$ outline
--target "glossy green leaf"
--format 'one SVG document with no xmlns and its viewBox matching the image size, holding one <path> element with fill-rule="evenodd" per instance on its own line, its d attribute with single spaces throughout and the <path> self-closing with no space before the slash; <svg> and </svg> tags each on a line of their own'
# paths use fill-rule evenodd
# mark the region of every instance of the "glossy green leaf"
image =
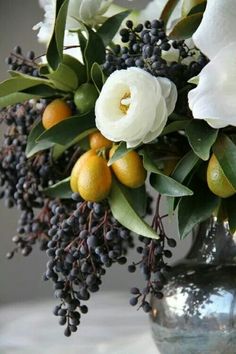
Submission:
<svg viewBox="0 0 236 354">
<path fill-rule="evenodd" d="M 64 64 L 70 67 L 76 74 L 78 81 L 79 85 L 80 85 L 86 82 L 87 78 L 85 65 L 75 58 L 67 54 L 64 54 L 63 57 L 63 64 Z"/>
<path fill-rule="evenodd" d="M 62 145 L 66 145 L 70 143 L 80 134 L 87 130 L 95 127 L 95 122 L 94 111 L 89 113 L 81 116 L 74 116 L 66 119 L 57 124 L 49 129 L 44 131 L 37 139 L 37 142 L 48 142 L 57 144 Z"/>
<path fill-rule="evenodd" d="M 53 185 L 48 188 L 44 189 L 43 192 L 46 196 L 48 196 L 52 198 L 69 199 L 71 199 L 72 191 L 70 185 L 70 177 L 67 178 Z"/>
<path fill-rule="evenodd" d="M 194 154 L 194 152 L 190 150 L 177 164 L 172 174 L 171 173 L 171 177 L 180 183 L 184 183 L 184 182 L 189 175 L 198 164 L 199 160 L 200 161 L 198 156 Z M 169 213 L 172 214 L 178 204 L 178 203 L 180 199 L 178 198 L 168 197 L 167 200 L 169 208 Z"/>
<path fill-rule="evenodd" d="M 169 38 L 175 40 L 182 40 L 190 38 L 197 29 L 202 19 L 203 14 L 201 13 L 196 13 L 198 14 L 191 15 L 180 20 L 174 27 L 169 35 Z"/>
<path fill-rule="evenodd" d="M 81 54 L 82 52 L 83 62 L 86 63 L 85 52 L 85 51 L 87 44 L 87 40 L 81 30 L 80 30 L 76 33 L 78 33 L 79 42 L 80 46 Z M 87 75 L 87 70 L 86 72 L 86 77 Z"/>
<path fill-rule="evenodd" d="M 27 77 L 16 76 L 4 81 L 0 84 L 0 97 L 6 96 L 19 91 L 23 91 L 23 90 L 42 84 L 46 84 L 46 86 L 49 82 L 49 81 L 45 79 L 41 79 L 30 77 L 31 76 Z"/>
<path fill-rule="evenodd" d="M 47 60 L 49 64 L 52 69 L 56 70 L 58 66 L 63 60 L 63 53 L 64 37 L 66 21 L 69 0 L 56 0 L 56 12 L 54 29 L 52 37 L 49 44 L 46 56 L 47 56 Z"/>
<path fill-rule="evenodd" d="M 133 208 L 131 204 L 123 192 L 118 182 L 117 183 L 114 178 L 111 191 L 108 200 L 113 216 L 124 226 L 136 234 L 151 238 L 158 239 L 159 237 L 157 233 L 141 218 Z"/>
<path fill-rule="evenodd" d="M 101 37 L 103 41 L 105 46 L 109 45 L 113 38 L 117 33 L 123 21 L 131 12 L 132 11 L 125 11 L 108 18 L 98 30 L 97 32 L 100 37 Z"/>
<path fill-rule="evenodd" d="M 86 28 L 88 35 L 88 39 L 85 50 L 84 51 L 84 55 L 87 71 L 87 75 L 88 79 L 90 77 L 91 69 L 94 63 L 102 64 L 105 60 L 105 47 L 103 41 L 99 35 L 90 28 L 90 27 L 86 26 Z"/>
<path fill-rule="evenodd" d="M 236 163 L 236 146 L 230 138 L 225 135 L 220 135 L 222 136 L 219 136 L 216 142 L 213 146 L 213 151 L 225 175 L 228 179 L 236 191 L 236 167 L 235 169 Z"/>
<path fill-rule="evenodd" d="M 143 156 L 143 162 L 145 169 L 149 172 L 151 172 L 150 179 L 150 183 L 154 189 L 156 189 L 160 194 L 164 195 L 177 197 L 189 195 L 192 195 L 193 193 L 190 189 L 186 187 L 172 178 L 164 174 L 160 171 L 149 157 L 147 153 L 143 150 L 139 153 Z"/>
<path fill-rule="evenodd" d="M 192 181 L 190 185 L 191 189 L 194 191 L 194 195 L 190 197 L 185 197 L 181 199 L 178 208 L 178 213 L 177 213 L 179 233 L 180 238 L 183 239 L 190 234 L 194 226 L 205 220 L 211 216 L 213 212 L 219 205 L 220 199 L 209 191 L 207 185 L 198 179 Z"/>
<path fill-rule="evenodd" d="M 26 93 L 32 95 L 32 96 L 36 96 L 41 98 L 54 97 L 58 95 L 59 96 L 63 95 L 63 92 L 58 91 L 51 87 L 46 85 L 41 84 L 33 87 L 31 87 L 22 91 L 22 93 Z"/>
<path fill-rule="evenodd" d="M 33 98 L 37 99 L 40 96 L 37 96 L 30 94 L 18 92 L 14 93 L 12 93 L 8 95 L 1 97 L 0 98 L 0 108 L 2 108 L 6 107 L 10 105 L 13 105 L 17 103 L 22 103 Z"/>
<path fill-rule="evenodd" d="M 177 120 L 179 121 L 174 121 L 167 125 L 164 129 L 161 134 L 162 136 L 165 135 L 172 133 L 177 131 L 184 130 L 187 125 L 188 125 L 189 121 L 187 120 Z"/>
<path fill-rule="evenodd" d="M 98 63 L 94 63 L 92 66 L 91 71 L 91 78 L 94 84 L 98 91 L 99 92 L 100 92 L 105 82 L 105 77 L 100 65 Z"/>
<path fill-rule="evenodd" d="M 202 6 L 206 5 L 206 0 L 184 0 L 182 6 L 182 16 L 184 17 L 188 15 L 193 13 L 193 10 L 197 8 L 197 12 L 202 12 L 204 11 L 204 7 L 200 7 L 199 9 L 199 5 Z"/>
<path fill-rule="evenodd" d="M 67 92 L 75 91 L 78 86 L 78 79 L 76 73 L 68 66 L 62 63 L 60 63 L 57 68 L 56 71 L 54 71 L 49 74 L 45 75 L 54 85 L 56 89 L 61 90 Z"/>
<path fill-rule="evenodd" d="M 143 217 L 146 215 L 147 207 L 147 196 L 146 189 L 145 185 L 142 186 L 134 189 L 128 188 L 120 184 L 120 187 L 128 200 L 133 208 L 138 214 L 139 216 Z"/>
<path fill-rule="evenodd" d="M 180 1 L 181 0 L 168 0 L 162 12 L 160 18 L 165 22 L 163 23 L 167 24 L 170 17 L 173 12 Z"/>
<path fill-rule="evenodd" d="M 193 119 L 187 126 L 185 131 L 190 145 L 193 150 L 195 153 L 197 155 L 203 160 L 207 161 L 209 158 L 212 145 L 214 144 L 217 138 L 218 132 L 218 130 L 216 129 L 211 128 L 205 121 L 201 120 L 195 120 Z"/>
<path fill-rule="evenodd" d="M 33 156 L 34 154 L 38 152 L 49 148 L 53 145 L 51 142 L 47 142 L 37 143 L 36 140 L 42 133 L 44 130 L 44 128 L 40 119 L 39 121 L 35 122 L 35 123 L 32 128 L 28 137 L 26 149 L 25 153 L 26 153 L 27 158 L 29 158 Z"/>
<path fill-rule="evenodd" d="M 128 149 L 127 150 L 126 143 L 124 142 L 120 142 L 116 150 L 113 155 L 109 160 L 108 162 L 108 166 L 111 166 L 114 162 L 118 160 L 127 154 L 128 152 L 133 150 L 132 148 Z"/>
<path fill-rule="evenodd" d="M 52 153 L 53 160 L 55 161 L 67 150 L 74 145 L 78 144 L 83 148 L 85 147 L 80 145 L 82 145 L 82 140 L 83 140 L 91 133 L 97 130 L 95 129 L 97 128 L 92 128 L 87 130 L 86 130 L 77 136 L 76 137 L 76 138 L 71 141 L 66 145 L 61 145 L 57 144 L 53 146 Z M 89 145 L 87 148 L 87 145 L 85 150 L 86 150 L 90 148 Z"/>
</svg>

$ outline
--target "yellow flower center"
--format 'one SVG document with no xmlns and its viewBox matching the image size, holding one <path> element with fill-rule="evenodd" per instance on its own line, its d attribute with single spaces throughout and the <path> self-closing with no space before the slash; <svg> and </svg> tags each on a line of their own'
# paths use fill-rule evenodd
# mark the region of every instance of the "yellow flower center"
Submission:
<svg viewBox="0 0 236 354">
<path fill-rule="evenodd" d="M 127 114 L 127 112 L 130 106 L 131 100 L 130 101 L 131 96 L 130 92 L 126 92 L 123 96 L 120 101 L 120 110 L 125 114 Z"/>
</svg>

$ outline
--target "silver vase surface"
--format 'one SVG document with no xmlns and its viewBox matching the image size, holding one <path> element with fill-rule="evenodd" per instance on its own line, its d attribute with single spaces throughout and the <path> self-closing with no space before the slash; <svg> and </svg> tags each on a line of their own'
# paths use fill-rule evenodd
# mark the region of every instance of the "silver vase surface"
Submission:
<svg viewBox="0 0 236 354">
<path fill-rule="evenodd" d="M 174 267 L 164 291 L 165 296 L 163 300 L 152 299 L 153 310 L 151 315 L 151 319 L 153 336 L 159 351 L 162 354 L 236 354 L 236 234 L 231 234 L 227 222 L 220 223 L 216 218 L 212 218 L 200 224 L 194 232 L 194 240 L 193 245 L 187 257 L 179 264 Z"/>
</svg>

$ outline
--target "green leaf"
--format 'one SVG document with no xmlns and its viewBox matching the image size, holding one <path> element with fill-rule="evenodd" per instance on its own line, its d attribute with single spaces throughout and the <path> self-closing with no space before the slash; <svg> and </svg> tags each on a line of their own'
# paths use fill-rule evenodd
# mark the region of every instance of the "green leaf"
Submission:
<svg viewBox="0 0 236 354">
<path fill-rule="evenodd" d="M 35 123 L 32 128 L 28 137 L 26 149 L 25 154 L 26 152 L 26 157 L 29 158 L 33 156 L 36 153 L 43 150 L 50 148 L 53 144 L 49 142 L 47 142 L 37 143 L 36 140 L 40 134 L 44 131 L 44 128 L 40 119 L 39 121 L 35 122 Z"/>
<path fill-rule="evenodd" d="M 68 145 L 63 145 L 57 144 L 53 146 L 52 153 L 53 160 L 55 161 L 67 150 L 72 146 L 77 144 L 80 143 L 79 145 L 83 148 L 81 145 L 82 145 L 82 143 L 81 141 L 85 139 L 88 135 L 96 130 L 95 128 L 91 128 L 91 129 L 85 131 L 80 134 L 74 139 L 67 144 Z M 91 147 L 87 146 L 85 150 L 87 150 Z"/>
<path fill-rule="evenodd" d="M 160 194 L 164 195 L 177 197 L 189 195 L 192 195 L 193 193 L 190 189 L 184 186 L 172 178 L 167 176 L 160 171 L 152 161 L 144 150 L 143 149 L 140 153 L 143 157 L 143 163 L 146 170 L 151 173 L 150 179 L 150 183 L 154 189 L 156 189 Z"/>
<path fill-rule="evenodd" d="M 4 81 L 0 84 L 0 97 L 6 96 L 16 92 L 25 90 L 32 87 L 42 84 L 49 84 L 49 81 L 45 79 L 34 78 L 29 76 L 27 78 L 25 74 L 24 78 L 23 76 L 16 76 Z"/>
<path fill-rule="evenodd" d="M 216 129 L 211 128 L 205 121 L 201 120 L 195 120 L 193 119 L 187 126 L 185 131 L 190 145 L 195 153 L 195 154 L 199 156 L 202 160 L 207 161 L 209 158 L 212 145 L 215 143 L 218 134 L 218 130 Z"/>
<path fill-rule="evenodd" d="M 98 30 L 97 32 L 98 34 L 102 39 L 105 46 L 109 45 L 113 38 L 117 33 L 123 21 L 123 20 L 132 12 L 128 10 L 117 14 L 113 16 L 108 18 Z"/>
<path fill-rule="evenodd" d="M 100 65 L 98 63 L 94 63 L 92 66 L 91 71 L 91 78 L 94 84 L 97 89 L 97 90 L 100 94 L 100 92 L 105 82 L 105 77 Z"/>
<path fill-rule="evenodd" d="M 34 96 L 42 98 L 59 96 L 63 95 L 63 92 L 56 91 L 55 89 L 49 86 L 41 84 L 42 85 L 36 85 L 38 86 L 31 87 L 22 91 L 22 93 L 26 93 L 31 95 Z"/>
<path fill-rule="evenodd" d="M 195 155 L 193 151 L 189 151 L 178 163 L 175 168 L 171 176 L 173 178 L 179 182 L 181 183 L 184 182 L 185 179 L 193 169 L 199 161 L 199 157 Z"/>
<path fill-rule="evenodd" d="M 8 95 L 1 97 L 0 98 L 0 108 L 3 108 L 8 106 L 13 105 L 17 103 L 21 103 L 31 99 L 34 98 L 36 99 L 41 97 L 30 94 L 18 92 L 15 93 L 12 93 Z"/>
<path fill-rule="evenodd" d="M 113 179 L 112 189 L 108 200 L 113 216 L 124 226 L 136 234 L 151 238 L 158 239 L 159 237 L 157 233 L 139 216 L 133 208 L 123 192 L 119 184 Z"/>
<path fill-rule="evenodd" d="M 37 138 L 37 142 L 52 143 L 62 145 L 66 145 L 70 143 L 82 133 L 87 130 L 95 127 L 95 122 L 94 111 L 84 115 L 79 116 L 73 116 L 64 120 L 50 128 L 51 129 L 46 130 Z"/>
<path fill-rule="evenodd" d="M 125 142 L 120 142 L 112 157 L 109 160 L 107 165 L 110 166 L 116 161 L 118 160 L 127 154 L 128 152 L 134 150 L 131 148 L 127 149 L 126 144 Z"/>
<path fill-rule="evenodd" d="M 61 90 L 67 92 L 75 91 L 78 86 L 78 79 L 76 73 L 68 66 L 62 63 L 60 63 L 57 68 L 56 71 L 54 71 L 49 74 L 45 75 L 54 85 L 58 90 Z"/>
<path fill-rule="evenodd" d="M 235 169 L 236 163 L 236 146 L 232 141 L 230 138 L 225 135 L 220 135 L 222 136 L 219 136 L 216 142 L 213 146 L 213 151 L 225 175 L 236 191 L 236 167 Z"/>
<path fill-rule="evenodd" d="M 183 130 L 185 130 L 185 128 L 189 123 L 189 121 L 187 120 L 177 120 L 179 121 L 174 121 L 167 125 L 164 129 L 161 134 L 162 136 L 165 135 L 178 131 Z"/>
<path fill-rule="evenodd" d="M 182 16 L 184 17 L 188 15 L 197 7 L 198 13 L 200 9 L 202 13 L 204 10 L 204 8 L 198 8 L 200 4 L 201 6 L 206 5 L 206 0 L 184 0 L 182 6 Z"/>
<path fill-rule="evenodd" d="M 227 198 L 223 200 L 223 205 L 225 206 L 228 218 L 229 225 L 231 233 L 233 234 L 236 230 L 236 195 L 233 196 L 229 198 Z"/>
<path fill-rule="evenodd" d="M 186 179 L 187 177 L 192 171 L 199 161 L 199 157 L 195 155 L 193 151 L 191 149 L 178 163 L 175 168 L 171 176 L 174 179 L 180 183 L 183 183 Z M 167 199 L 169 208 L 169 213 L 172 214 L 177 205 L 177 203 L 179 200 L 179 198 L 168 197 Z"/>
<path fill-rule="evenodd" d="M 73 57 L 67 54 L 64 54 L 63 57 L 63 64 L 64 64 L 70 67 L 76 74 L 78 81 L 79 85 L 80 85 L 86 82 L 87 78 L 86 73 L 86 67 L 80 61 Z"/>
<path fill-rule="evenodd" d="M 82 55 L 84 64 L 85 62 L 86 64 L 85 51 L 87 44 L 87 40 L 83 34 L 81 30 L 78 30 L 78 36 L 79 40 L 80 48 Z M 87 75 L 87 70 L 86 72 L 86 77 Z"/>
<path fill-rule="evenodd" d="M 87 75 L 88 79 L 90 77 L 91 69 L 94 63 L 102 64 L 105 60 L 105 47 L 103 42 L 100 36 L 90 28 L 87 25 L 86 28 L 88 35 L 88 39 L 84 53 L 84 55 L 87 71 Z"/>
<path fill-rule="evenodd" d="M 186 197 L 181 199 L 178 208 L 178 213 L 177 213 L 179 233 L 181 239 L 184 239 L 192 230 L 194 226 L 205 220 L 211 216 L 214 210 L 218 207 L 220 200 L 219 198 L 211 193 L 208 188 L 207 185 L 198 179 L 192 181 L 190 185 L 191 189 L 194 191 L 194 195 L 191 197 Z"/>
<path fill-rule="evenodd" d="M 52 198 L 69 199 L 71 199 L 72 191 L 70 185 L 70 177 L 67 178 L 43 190 L 43 193 L 48 196 Z"/>
<path fill-rule="evenodd" d="M 56 11 L 54 31 L 48 47 L 47 54 L 46 53 L 48 63 L 52 69 L 56 70 L 58 66 L 63 60 L 63 51 L 64 37 L 66 21 L 69 0 L 56 0 Z"/>
<path fill-rule="evenodd" d="M 180 0 L 168 0 L 161 14 L 160 19 L 162 19 L 164 21 L 165 25 L 167 24 L 170 17 L 174 10 L 178 4 Z"/>
<path fill-rule="evenodd" d="M 203 14 L 201 13 L 197 13 L 193 15 L 191 15 L 180 20 L 174 27 L 169 35 L 169 38 L 175 40 L 182 40 L 190 38 L 197 29 L 202 19 Z"/>
<path fill-rule="evenodd" d="M 133 208 L 138 214 L 139 216 L 143 217 L 146 215 L 147 205 L 147 196 L 146 189 L 145 185 L 142 186 L 134 189 L 128 188 L 120 184 L 120 187 L 128 200 Z"/>
</svg>

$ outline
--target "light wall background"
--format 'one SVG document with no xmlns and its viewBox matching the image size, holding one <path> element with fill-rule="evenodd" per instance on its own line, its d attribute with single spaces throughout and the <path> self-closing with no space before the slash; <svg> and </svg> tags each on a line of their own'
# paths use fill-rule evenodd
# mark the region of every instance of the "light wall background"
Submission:
<svg viewBox="0 0 236 354">
<path fill-rule="evenodd" d="M 6 260 L 5 255 L 13 246 L 11 239 L 15 232 L 18 214 L 16 210 L 10 209 L 6 209 L 2 201 L 0 201 L 0 305 L 9 302 L 25 301 L 31 299 L 42 299 L 53 295 L 51 284 L 42 281 L 42 275 L 45 269 L 47 258 L 44 253 L 38 251 L 37 246 L 29 257 L 25 258 L 19 254 L 12 260 Z M 34 50 L 36 54 L 40 54 L 44 52 L 45 48 L 37 43 L 36 34 L 31 28 L 42 19 L 43 13 L 39 7 L 37 0 L 0 0 L 0 80 L 7 78 L 7 67 L 4 62 L 5 59 L 15 45 L 20 45 L 25 53 L 29 50 Z M 104 280 L 103 291 L 116 289 L 127 291 L 128 296 L 130 287 L 142 284 L 143 280 L 139 274 L 131 275 L 126 271 L 126 266 L 114 266 L 108 273 Z M 144 7 L 148 1 L 140 0 L 135 0 L 131 2 L 124 0 L 116 3 L 126 6 Z M 175 259 L 179 258 L 185 253 L 189 246 L 189 240 L 186 242 L 181 242 L 178 249 L 175 252 Z M 168 229 L 171 235 L 176 236 L 176 226 L 174 221 L 168 225 Z M 134 252 L 131 252 L 130 259 L 135 257 Z M 0 129 L 4 128 L 0 125 Z"/>
</svg>

